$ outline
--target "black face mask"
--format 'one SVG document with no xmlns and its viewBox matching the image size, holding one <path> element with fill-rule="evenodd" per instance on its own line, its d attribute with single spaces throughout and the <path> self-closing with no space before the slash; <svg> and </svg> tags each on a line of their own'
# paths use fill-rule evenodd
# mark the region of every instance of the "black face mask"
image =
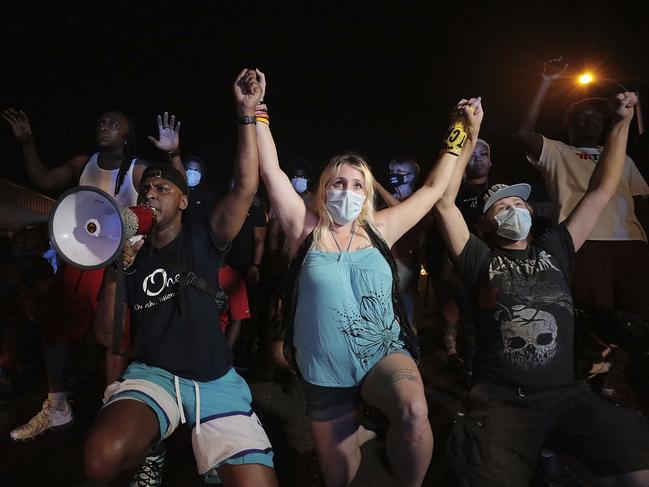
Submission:
<svg viewBox="0 0 649 487">
<path fill-rule="evenodd" d="M 409 175 L 409 173 L 407 174 L 390 173 L 390 177 L 389 181 L 391 186 L 395 187 L 400 186 L 406 184 L 405 177 Z"/>
</svg>

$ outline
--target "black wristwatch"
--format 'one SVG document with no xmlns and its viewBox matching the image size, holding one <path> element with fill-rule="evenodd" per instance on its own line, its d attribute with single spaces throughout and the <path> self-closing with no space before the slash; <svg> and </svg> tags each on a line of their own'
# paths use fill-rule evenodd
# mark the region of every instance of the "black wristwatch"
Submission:
<svg viewBox="0 0 649 487">
<path fill-rule="evenodd" d="M 254 116 L 241 116 L 236 119 L 238 125 L 241 125 L 256 124 L 256 117 Z"/>
</svg>

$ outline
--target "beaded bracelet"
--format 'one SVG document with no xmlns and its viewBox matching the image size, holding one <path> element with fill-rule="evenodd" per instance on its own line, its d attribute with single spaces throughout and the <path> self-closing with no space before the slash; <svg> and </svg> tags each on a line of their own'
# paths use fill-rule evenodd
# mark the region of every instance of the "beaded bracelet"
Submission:
<svg viewBox="0 0 649 487">
<path fill-rule="evenodd" d="M 269 126 L 269 118 L 267 106 L 262 100 L 257 105 L 255 111 L 255 118 L 256 122 L 260 123 L 264 123 Z"/>
</svg>

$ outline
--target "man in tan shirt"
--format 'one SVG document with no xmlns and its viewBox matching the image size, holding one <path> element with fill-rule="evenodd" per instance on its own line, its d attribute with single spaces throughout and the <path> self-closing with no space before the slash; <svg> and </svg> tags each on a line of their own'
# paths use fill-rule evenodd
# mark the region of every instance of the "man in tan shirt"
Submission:
<svg viewBox="0 0 649 487">
<path fill-rule="evenodd" d="M 649 187 L 631 159 L 626 156 L 619 186 L 577 256 L 573 277 L 573 296 L 576 302 L 600 307 L 615 308 L 640 315 L 645 319 L 649 319 L 649 254 L 646 235 L 634 212 L 634 197 L 645 197 L 649 195 Z M 552 83 L 561 76 L 564 66 L 556 70 L 557 62 L 546 63 L 543 80 L 526 118 L 516 134 L 531 163 L 541 171 L 551 200 L 555 221 L 560 222 L 566 219 L 587 191 L 589 179 L 595 168 L 602 151 L 599 142 L 604 130 L 604 123 L 609 114 L 609 107 L 604 99 L 593 98 L 583 99 L 569 106 L 565 115 L 565 121 L 568 132 L 568 143 L 550 139 L 534 132 L 541 105 Z"/>
</svg>

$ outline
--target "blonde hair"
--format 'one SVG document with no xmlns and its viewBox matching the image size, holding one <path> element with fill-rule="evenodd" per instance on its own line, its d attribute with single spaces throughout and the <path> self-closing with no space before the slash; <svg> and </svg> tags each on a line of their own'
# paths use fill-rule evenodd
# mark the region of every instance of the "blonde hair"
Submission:
<svg viewBox="0 0 649 487">
<path fill-rule="evenodd" d="M 341 166 L 346 165 L 358 170 L 363 174 L 365 180 L 364 185 L 364 190 L 366 198 L 362 209 L 359 216 L 356 221 L 359 226 L 368 225 L 374 229 L 373 218 L 375 209 L 374 204 L 375 193 L 374 188 L 374 178 L 369 165 L 363 156 L 351 152 L 335 156 L 331 159 L 322 172 L 319 180 L 314 200 L 314 211 L 318 217 L 318 223 L 314 230 L 313 244 L 315 248 L 322 249 L 321 243 L 326 231 L 330 229 L 334 224 L 333 220 L 326 207 L 326 189 L 338 176 Z"/>
</svg>

